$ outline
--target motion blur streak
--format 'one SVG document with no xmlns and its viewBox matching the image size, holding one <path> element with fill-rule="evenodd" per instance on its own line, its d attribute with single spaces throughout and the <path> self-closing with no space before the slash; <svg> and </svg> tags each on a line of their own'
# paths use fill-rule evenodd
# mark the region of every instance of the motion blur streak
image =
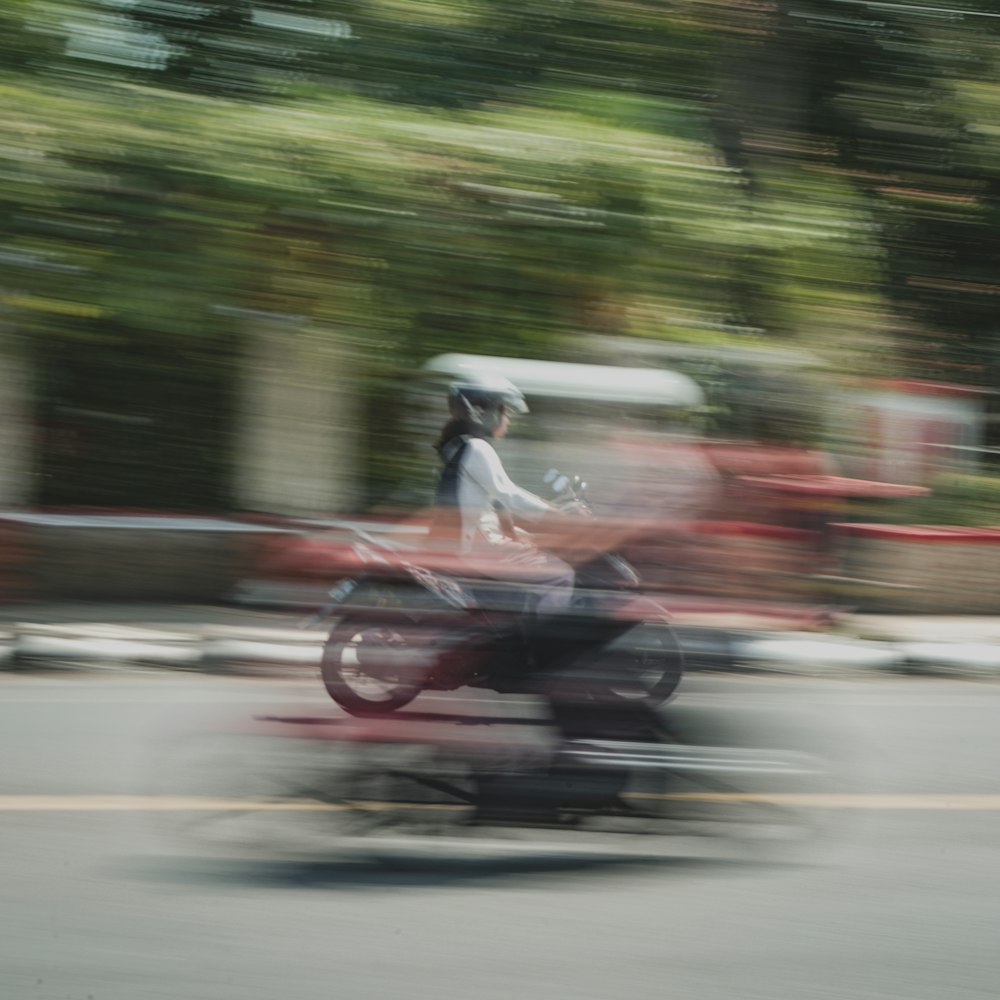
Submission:
<svg viewBox="0 0 1000 1000">
<path fill-rule="evenodd" d="M 1 0 L 0 5 L 0 620 L 0 760 L 0 996 L 29 1000 L 357 998 L 660 1000 L 666 990 L 691 1000 L 976 1000 L 995 995 L 998 875 L 997 643 L 967 643 L 969 614 L 1000 618 L 1000 238 L 1000 18 L 992 0 L 225 0 Z M 503 377 L 523 399 L 488 427 L 504 479 L 540 521 L 502 522 L 521 575 L 473 564 L 436 490 L 455 381 Z M 912 621 L 952 614 L 965 651 L 908 643 Z M 980 683 L 908 675 L 954 667 Z M 603 862 L 566 859 L 592 845 Z M 502 523 L 488 496 L 480 523 Z"/>
<path fill-rule="evenodd" d="M 990 347 L 996 244 L 996 19 L 986 5 L 695 2 L 674 8 L 659 3 L 580 0 L 540 9 L 530 1 L 298 0 L 293 8 L 215 0 L 195 4 L 22 0 L 0 14 L 6 109 L 0 127 L 3 179 L 5 351 L 39 369 L 39 406 L 16 413 L 33 453 L 8 472 L 5 490 L 16 502 L 291 513 L 411 503 L 425 490 L 427 458 L 405 438 L 394 406 L 399 377 L 442 350 L 586 359 L 599 335 L 687 346 L 689 366 L 716 388 L 748 377 L 729 350 L 806 348 L 828 379 L 907 376 L 982 386 L 996 384 L 996 354 Z M 748 382 L 739 399 L 714 397 L 707 421 L 720 431 L 801 444 L 819 434 L 809 397 L 770 378 Z M 835 427 L 841 445 L 869 446 L 870 425 Z"/>
<path fill-rule="evenodd" d="M 351 806 L 302 800 L 265 803 L 252 800 L 219 800 L 172 797 L 110 796 L 0 796 L 0 811 L 36 812 L 117 811 L 136 812 L 187 811 L 343 811 Z M 721 802 L 740 801 L 778 804 L 821 809 L 926 810 L 990 811 L 1000 810 L 1000 795 L 915 795 L 829 794 L 793 793 L 785 794 L 717 793 L 664 793 L 662 794 L 636 793 L 635 798 Z M 392 809 L 392 804 L 371 802 L 363 804 L 366 809 Z M 427 805 L 426 809 L 441 809 L 439 805 Z"/>
</svg>

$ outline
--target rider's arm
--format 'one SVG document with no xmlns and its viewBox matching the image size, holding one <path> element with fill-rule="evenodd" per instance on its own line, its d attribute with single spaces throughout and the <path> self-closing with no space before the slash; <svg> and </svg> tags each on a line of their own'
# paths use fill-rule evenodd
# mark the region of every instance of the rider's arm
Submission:
<svg viewBox="0 0 1000 1000">
<path fill-rule="evenodd" d="M 553 510 L 552 506 L 543 499 L 516 485 L 507 474 L 496 451 L 488 442 L 481 439 L 470 439 L 463 461 L 463 472 L 485 492 L 491 501 L 499 501 L 514 513 L 532 519 L 537 519 Z"/>
</svg>

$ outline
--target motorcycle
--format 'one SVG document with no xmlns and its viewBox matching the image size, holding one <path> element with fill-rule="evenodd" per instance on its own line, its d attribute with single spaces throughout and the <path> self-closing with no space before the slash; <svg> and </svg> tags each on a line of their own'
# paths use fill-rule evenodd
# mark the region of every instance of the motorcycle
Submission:
<svg viewBox="0 0 1000 1000">
<path fill-rule="evenodd" d="M 534 615 L 530 588 L 432 570 L 428 551 L 410 554 L 360 531 L 355 547 L 357 573 L 337 585 L 316 618 L 337 617 L 324 646 L 321 673 L 328 692 L 348 716 L 308 705 L 242 719 L 233 732 L 213 733 L 207 752 L 185 736 L 177 783 L 197 806 L 178 812 L 181 835 L 211 849 L 321 852 L 334 849 L 393 864 L 412 859 L 530 851 L 675 854 L 689 844 L 699 853 L 773 853 L 786 861 L 812 830 L 797 802 L 823 779 L 825 763 L 811 754 L 728 742 L 681 707 L 665 717 L 655 709 L 674 694 L 683 674 L 683 657 L 664 608 L 636 593 L 639 577 L 615 552 L 601 552 L 577 567 L 577 590 L 572 607 L 553 624 Z M 448 702 L 430 711 L 395 712 L 424 692 L 462 687 L 541 693 L 550 711 L 513 713 L 504 701 L 483 702 L 466 712 L 463 702 Z M 561 503 L 583 505 L 585 485 L 553 472 L 547 477 Z"/>
<path fill-rule="evenodd" d="M 683 654 L 665 608 L 638 592 L 640 577 L 617 551 L 594 551 L 577 564 L 573 601 L 563 614 L 541 616 L 534 613 L 535 589 L 523 583 L 504 583 L 502 563 L 477 576 L 451 553 L 425 551 L 411 554 L 355 528 L 354 558 L 358 571 L 330 590 L 331 601 L 310 620 L 309 626 L 336 617 L 322 653 L 322 679 L 331 699 L 352 716 L 370 716 L 391 713 L 412 702 L 422 691 L 444 691 L 466 686 L 509 693 L 551 691 L 553 684 L 582 686 L 610 700 L 650 706 L 660 705 L 673 695 L 683 675 Z M 584 483 L 552 469 L 545 475 L 558 506 L 592 518 Z"/>
</svg>

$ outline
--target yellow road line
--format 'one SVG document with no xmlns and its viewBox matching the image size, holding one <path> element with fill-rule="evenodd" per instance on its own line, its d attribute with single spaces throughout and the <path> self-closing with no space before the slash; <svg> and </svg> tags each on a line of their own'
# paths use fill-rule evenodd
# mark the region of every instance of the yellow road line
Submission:
<svg viewBox="0 0 1000 1000">
<path fill-rule="evenodd" d="M 325 803 L 304 799 L 258 800 L 166 796 L 111 795 L 0 795 L 0 812 L 82 812 L 113 811 L 122 812 L 177 811 L 336 811 L 352 808 L 371 810 L 400 808 L 402 804 L 378 802 L 359 802 L 352 804 Z M 948 811 L 1000 811 L 1000 794 L 945 794 L 791 793 L 758 794 L 748 793 L 677 793 L 664 795 L 642 794 L 631 796 L 635 798 L 716 803 L 757 803 L 816 809 L 838 809 Z M 425 803 L 410 803 L 404 807 L 412 809 L 464 809 L 464 805 Z"/>
<path fill-rule="evenodd" d="M 0 811 L 32 812 L 55 811 L 301 811 L 335 810 L 347 808 L 343 805 L 322 803 L 311 800 L 283 799 L 272 802 L 240 799 L 219 799 L 175 796 L 101 795 L 0 795 Z"/>
</svg>

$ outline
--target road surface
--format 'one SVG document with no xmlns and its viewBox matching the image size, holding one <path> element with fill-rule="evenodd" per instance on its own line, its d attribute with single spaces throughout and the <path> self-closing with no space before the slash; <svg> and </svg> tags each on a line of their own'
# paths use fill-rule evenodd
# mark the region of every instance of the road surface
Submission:
<svg viewBox="0 0 1000 1000">
<path fill-rule="evenodd" d="M 836 779 L 811 811 L 826 832 L 806 856 L 788 864 L 735 862 L 693 856 L 615 863 L 553 858 L 390 871 L 337 858 L 205 858 L 161 835 L 164 815 L 149 809 L 150 798 L 170 792 L 163 755 L 189 732 L 212 734 L 226 721 L 304 703 L 327 708 L 312 678 L 278 680 L 110 671 L 0 675 L 0 997 L 16 1000 L 356 1000 L 393 997 L 451 1000 L 679 998 L 686 1000 L 968 1000 L 998 996 L 1000 972 L 996 946 L 1000 917 L 1000 684 L 910 678 L 695 677 L 688 679 L 674 710 L 706 731 L 740 733 L 757 745 L 780 744 L 822 753 L 835 763 Z"/>
</svg>

